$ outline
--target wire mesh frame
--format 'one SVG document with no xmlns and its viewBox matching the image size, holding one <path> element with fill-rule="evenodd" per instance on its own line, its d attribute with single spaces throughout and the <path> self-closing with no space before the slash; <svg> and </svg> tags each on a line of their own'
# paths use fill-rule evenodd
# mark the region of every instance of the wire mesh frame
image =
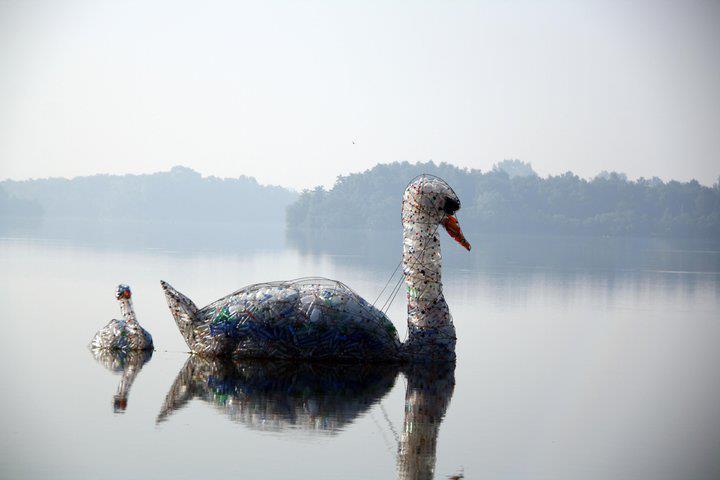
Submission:
<svg viewBox="0 0 720 480">
<path fill-rule="evenodd" d="M 372 306 L 344 283 L 322 277 L 305 277 L 287 281 L 266 282 L 250 285 L 212 303 L 203 309 L 203 321 L 194 333 L 200 342 L 196 353 L 216 354 L 229 348 L 240 356 L 264 356 L 282 358 L 298 357 L 307 358 L 336 356 L 346 358 L 393 358 L 400 346 L 396 328 L 384 314 Z"/>
<path fill-rule="evenodd" d="M 427 173 L 422 173 L 409 181 L 404 190 L 405 193 L 411 185 L 420 179 L 433 179 L 439 181 L 444 187 L 448 189 L 457 200 L 459 209 L 461 203 L 459 198 L 453 188 L 442 177 Z M 400 290 L 402 282 L 405 278 L 405 272 L 403 271 L 400 277 L 391 289 L 388 297 L 380 309 L 384 314 L 388 311 Z M 437 231 L 440 223 L 436 224 L 432 235 L 426 239 L 419 254 L 410 256 L 414 261 L 412 267 L 421 261 L 419 257 L 424 253 L 431 239 Z M 385 291 L 402 264 L 403 258 L 398 263 L 372 305 L 375 305 Z M 426 210 L 424 206 L 416 204 L 415 207 L 422 211 Z M 403 221 L 405 213 L 404 207 L 401 211 L 401 221 Z M 436 212 L 425 212 L 429 216 Z M 421 291 L 420 296 L 424 293 L 427 287 Z M 403 197 L 403 207 L 406 201 Z M 443 284 L 438 279 L 438 283 Z"/>
<path fill-rule="evenodd" d="M 341 291 L 358 300 L 358 304 L 370 315 L 375 316 L 374 305 L 369 304 L 355 291 L 343 282 L 325 277 L 313 276 L 308 276 L 289 280 L 281 281 L 260 282 L 246 286 L 232 293 L 210 303 L 208 307 L 212 308 L 225 303 L 228 298 L 266 288 L 278 288 L 300 286 L 319 286 L 328 288 L 334 293 Z"/>
</svg>

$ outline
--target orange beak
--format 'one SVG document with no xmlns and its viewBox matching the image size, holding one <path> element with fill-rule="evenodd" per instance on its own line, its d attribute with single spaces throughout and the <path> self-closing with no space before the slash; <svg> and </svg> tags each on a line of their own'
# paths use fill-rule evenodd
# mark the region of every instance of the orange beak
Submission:
<svg viewBox="0 0 720 480">
<path fill-rule="evenodd" d="M 446 230 L 449 235 L 454 239 L 461 245 L 469 251 L 471 250 L 471 246 L 464 236 L 460 227 L 457 218 L 451 215 L 448 215 L 443 219 L 442 224 Z"/>
</svg>

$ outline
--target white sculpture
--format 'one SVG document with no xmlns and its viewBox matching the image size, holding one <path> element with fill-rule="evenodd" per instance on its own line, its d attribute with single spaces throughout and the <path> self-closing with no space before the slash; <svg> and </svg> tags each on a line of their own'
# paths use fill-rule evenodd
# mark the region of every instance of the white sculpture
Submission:
<svg viewBox="0 0 720 480">
<path fill-rule="evenodd" d="M 90 344 L 91 349 L 136 350 L 148 350 L 153 348 L 153 343 L 151 335 L 145 330 L 141 326 L 138 321 L 132 305 L 132 294 L 129 286 L 122 284 L 117 287 L 116 297 L 119 303 L 122 314 L 122 318 L 112 320 L 94 336 Z"/>
<path fill-rule="evenodd" d="M 365 362 L 402 360 L 417 361 L 453 361 L 455 357 L 455 329 L 442 291 L 440 242 L 437 230 L 441 224 L 453 238 L 469 251 L 470 246 L 461 231 L 454 214 L 460 207 L 460 201 L 450 186 L 440 178 L 429 175 L 421 175 L 413 180 L 404 191 L 402 206 L 403 240 L 403 270 L 407 287 L 409 336 L 407 342 L 401 344 L 394 326 L 383 313 L 340 282 L 316 278 L 251 285 L 235 292 L 199 310 L 190 299 L 165 282 L 161 282 L 171 311 L 184 338 L 192 352 L 203 355 L 232 357 L 330 359 Z"/>
</svg>

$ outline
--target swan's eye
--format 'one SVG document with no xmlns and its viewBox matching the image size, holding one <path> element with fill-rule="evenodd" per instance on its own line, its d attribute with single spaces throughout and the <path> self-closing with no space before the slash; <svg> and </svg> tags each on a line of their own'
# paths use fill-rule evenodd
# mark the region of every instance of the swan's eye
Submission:
<svg viewBox="0 0 720 480">
<path fill-rule="evenodd" d="M 460 207 L 460 203 L 456 200 L 455 199 L 450 197 L 446 197 L 443 209 L 446 214 L 449 215 L 453 215 Z"/>
</svg>

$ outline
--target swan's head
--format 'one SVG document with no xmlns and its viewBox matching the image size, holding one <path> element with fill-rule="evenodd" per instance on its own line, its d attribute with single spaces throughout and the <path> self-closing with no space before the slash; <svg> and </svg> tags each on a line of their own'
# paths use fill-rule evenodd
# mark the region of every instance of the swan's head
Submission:
<svg viewBox="0 0 720 480">
<path fill-rule="evenodd" d="M 121 284 L 117 286 L 116 297 L 119 300 L 123 300 L 130 299 L 132 295 L 129 285 Z"/>
<path fill-rule="evenodd" d="M 402 210 L 403 222 L 422 224 L 442 225 L 453 239 L 469 251 L 471 247 L 470 243 L 466 240 L 454 215 L 460 208 L 461 204 L 460 200 L 452 188 L 441 178 L 427 174 L 423 174 L 412 180 L 404 192 Z"/>
</svg>

